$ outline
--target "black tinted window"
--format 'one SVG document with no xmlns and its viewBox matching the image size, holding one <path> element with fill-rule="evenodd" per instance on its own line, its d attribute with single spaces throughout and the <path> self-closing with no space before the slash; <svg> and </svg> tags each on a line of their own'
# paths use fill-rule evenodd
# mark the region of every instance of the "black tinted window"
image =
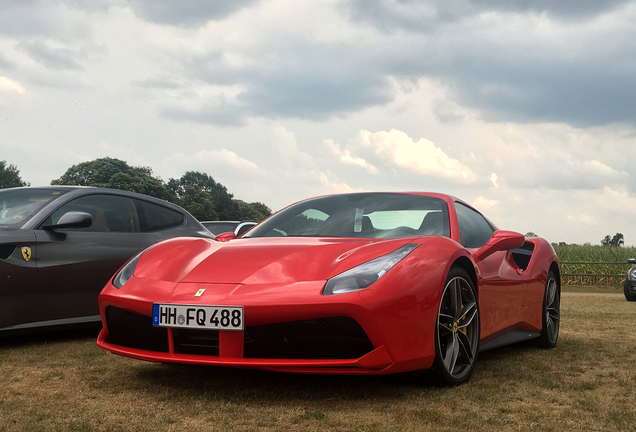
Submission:
<svg viewBox="0 0 636 432">
<path fill-rule="evenodd" d="M 185 216 L 181 213 L 165 207 L 144 201 L 139 200 L 135 200 L 137 204 L 140 216 L 141 225 L 141 229 L 143 232 L 156 231 L 184 224 Z"/>
<path fill-rule="evenodd" d="M 491 225 L 481 214 L 470 208 L 460 203 L 456 202 L 455 204 L 460 234 L 460 242 L 464 247 L 471 248 L 477 248 L 482 246 L 489 240 L 495 230 Z"/>
<path fill-rule="evenodd" d="M 42 225 L 55 225 L 63 215 L 71 211 L 76 211 L 88 213 L 92 216 L 92 226 L 79 229 L 73 228 L 75 230 L 90 232 L 140 232 L 140 223 L 137 211 L 132 199 L 125 197 L 110 195 L 102 195 L 101 194 L 84 196 L 76 199 L 65 204 L 53 212 Z"/>
</svg>

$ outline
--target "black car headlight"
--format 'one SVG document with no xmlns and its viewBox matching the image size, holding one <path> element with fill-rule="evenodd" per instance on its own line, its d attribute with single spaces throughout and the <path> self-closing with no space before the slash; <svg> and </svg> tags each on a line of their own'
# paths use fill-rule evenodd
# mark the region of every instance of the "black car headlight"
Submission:
<svg viewBox="0 0 636 432">
<path fill-rule="evenodd" d="M 628 272 L 628 279 L 632 282 L 636 282 L 636 266 L 633 266 Z"/>
<path fill-rule="evenodd" d="M 390 253 L 357 266 L 331 278 L 327 282 L 323 290 L 323 295 L 330 295 L 347 293 L 361 290 L 367 288 L 377 281 L 393 267 L 420 245 L 418 244 L 407 244 Z"/>
<path fill-rule="evenodd" d="M 143 252 L 141 252 L 121 268 L 113 280 L 113 285 L 117 288 L 121 288 L 133 275 L 138 262 Z"/>
</svg>

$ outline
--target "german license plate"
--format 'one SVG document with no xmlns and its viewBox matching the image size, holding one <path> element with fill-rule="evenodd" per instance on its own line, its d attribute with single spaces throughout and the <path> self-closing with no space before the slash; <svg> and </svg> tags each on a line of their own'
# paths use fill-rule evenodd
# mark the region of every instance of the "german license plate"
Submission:
<svg viewBox="0 0 636 432">
<path fill-rule="evenodd" d="M 153 326 L 165 327 L 189 328 L 198 329 L 223 330 L 243 330 L 243 307 L 237 306 L 212 306 L 190 305 L 164 304 L 153 304 Z"/>
</svg>

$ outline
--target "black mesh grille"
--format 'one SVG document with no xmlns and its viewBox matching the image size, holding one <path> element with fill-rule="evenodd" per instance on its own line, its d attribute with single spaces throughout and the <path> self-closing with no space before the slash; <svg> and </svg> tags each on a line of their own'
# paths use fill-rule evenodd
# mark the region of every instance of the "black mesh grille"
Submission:
<svg viewBox="0 0 636 432">
<path fill-rule="evenodd" d="M 333 317 L 313 320 L 279 323 L 259 326 L 247 327 L 245 333 L 244 358 L 299 359 L 352 359 L 360 357 L 372 351 L 374 347 L 361 327 L 355 320 L 347 317 Z"/>
<path fill-rule="evenodd" d="M 169 352 L 169 348 L 167 332 L 166 328 L 155 327 L 151 324 L 153 318 L 110 306 L 105 309 L 106 320 L 111 342 L 116 345 L 152 351 L 163 352 Z"/>
<path fill-rule="evenodd" d="M 179 353 L 215 356 L 219 356 L 219 332 L 216 330 L 207 330 L 185 329 L 173 328 L 172 332 L 175 348 L 175 352 Z"/>
</svg>

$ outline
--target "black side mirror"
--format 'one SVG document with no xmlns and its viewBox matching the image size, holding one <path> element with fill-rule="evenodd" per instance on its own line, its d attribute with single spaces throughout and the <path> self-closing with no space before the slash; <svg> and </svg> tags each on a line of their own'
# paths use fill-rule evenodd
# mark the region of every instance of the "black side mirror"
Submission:
<svg viewBox="0 0 636 432">
<path fill-rule="evenodd" d="M 51 225 L 46 225 L 42 226 L 42 229 L 47 230 L 52 230 L 70 228 L 86 228 L 92 226 L 92 218 L 91 214 L 83 212 L 75 211 L 71 211 L 66 213 L 59 219 L 57 224 Z"/>
</svg>

